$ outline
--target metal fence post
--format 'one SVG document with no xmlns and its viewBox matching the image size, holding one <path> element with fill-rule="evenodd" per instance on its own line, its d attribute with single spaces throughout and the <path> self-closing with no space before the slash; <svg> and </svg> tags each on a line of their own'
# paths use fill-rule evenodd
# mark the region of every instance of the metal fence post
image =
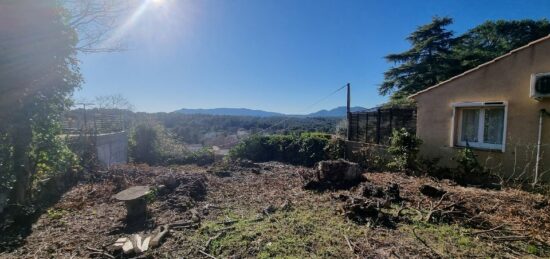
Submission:
<svg viewBox="0 0 550 259">
<path fill-rule="evenodd" d="M 378 109 L 377 110 L 377 130 L 376 128 L 377 134 L 377 144 L 380 144 L 381 134 L 380 130 L 381 126 L 381 112 L 380 108 Z"/>
</svg>

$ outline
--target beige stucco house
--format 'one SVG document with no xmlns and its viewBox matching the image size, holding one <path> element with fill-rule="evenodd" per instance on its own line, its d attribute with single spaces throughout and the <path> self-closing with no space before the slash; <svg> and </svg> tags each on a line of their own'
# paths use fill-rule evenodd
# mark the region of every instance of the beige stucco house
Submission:
<svg viewBox="0 0 550 259">
<path fill-rule="evenodd" d="M 443 82 L 410 96 L 417 104 L 417 136 L 422 139 L 421 154 L 430 157 L 440 157 L 443 165 L 452 166 L 457 150 L 467 145 L 474 149 L 481 163 L 504 176 L 520 177 L 526 179 L 550 180 L 550 116 L 540 110 L 545 109 L 550 113 L 550 35 L 549 35 Z"/>
</svg>

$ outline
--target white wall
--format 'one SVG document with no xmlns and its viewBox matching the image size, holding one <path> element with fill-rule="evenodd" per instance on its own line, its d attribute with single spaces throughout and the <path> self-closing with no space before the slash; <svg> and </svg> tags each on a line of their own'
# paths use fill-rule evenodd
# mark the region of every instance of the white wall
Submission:
<svg viewBox="0 0 550 259">
<path fill-rule="evenodd" d="M 98 159 L 102 165 L 109 167 L 116 164 L 123 164 L 127 163 L 128 159 L 128 137 L 126 132 L 119 132 L 117 133 L 101 134 L 96 137 L 96 146 Z"/>
</svg>

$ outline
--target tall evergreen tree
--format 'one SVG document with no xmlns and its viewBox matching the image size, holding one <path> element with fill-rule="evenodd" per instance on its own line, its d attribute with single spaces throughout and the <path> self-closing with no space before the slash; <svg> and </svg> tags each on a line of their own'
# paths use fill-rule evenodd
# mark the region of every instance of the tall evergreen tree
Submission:
<svg viewBox="0 0 550 259">
<path fill-rule="evenodd" d="M 488 21 L 470 30 L 458 38 L 456 44 L 453 49 L 453 54 L 457 60 L 460 60 L 461 72 L 470 69 L 504 54 L 514 49 L 518 48 L 538 39 L 550 34 L 550 22 L 546 19 L 540 20 L 519 20 L 507 21 L 503 20 L 493 21 Z"/>
<path fill-rule="evenodd" d="M 445 28 L 453 22 L 451 18 L 445 17 L 434 17 L 431 23 L 418 27 L 407 39 L 412 45 L 410 49 L 402 53 L 395 54 L 391 54 L 385 57 L 387 61 L 391 62 L 397 65 L 389 69 L 384 75 L 384 81 L 379 88 L 379 92 L 384 95 L 393 94 L 392 99 L 396 100 L 435 84 L 440 81 L 450 76 L 453 72 L 454 68 L 458 63 L 452 57 L 451 49 L 454 41 L 453 33 Z"/>
</svg>

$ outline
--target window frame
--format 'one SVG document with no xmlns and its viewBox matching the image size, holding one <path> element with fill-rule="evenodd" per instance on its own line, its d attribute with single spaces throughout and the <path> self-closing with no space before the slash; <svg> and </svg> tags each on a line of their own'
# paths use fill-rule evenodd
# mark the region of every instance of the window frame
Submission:
<svg viewBox="0 0 550 259">
<path fill-rule="evenodd" d="M 506 143 L 507 125 L 508 104 L 504 101 L 498 101 L 494 102 L 469 102 L 453 103 L 452 105 L 453 111 L 451 137 L 451 147 L 464 147 L 468 146 L 473 148 L 485 150 L 495 150 L 505 152 Z M 495 144 L 483 143 L 484 138 L 485 116 L 485 110 L 492 107 L 501 107 L 504 109 L 503 128 L 503 135 L 502 144 Z M 478 138 L 479 142 L 466 142 L 462 141 L 462 114 L 461 110 L 465 109 L 479 109 L 480 111 L 479 115 Z"/>
</svg>

